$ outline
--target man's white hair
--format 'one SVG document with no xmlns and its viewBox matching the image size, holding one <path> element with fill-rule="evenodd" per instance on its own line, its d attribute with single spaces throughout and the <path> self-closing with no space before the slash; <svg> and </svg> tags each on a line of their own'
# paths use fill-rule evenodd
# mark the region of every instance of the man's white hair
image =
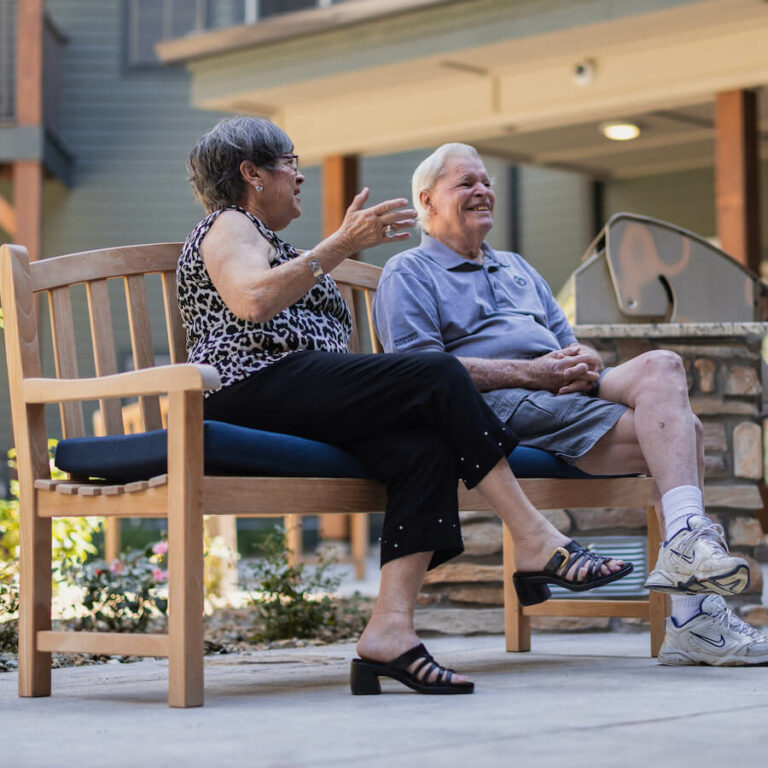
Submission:
<svg viewBox="0 0 768 768">
<path fill-rule="evenodd" d="M 426 232 L 429 224 L 429 214 L 420 201 L 420 192 L 431 190 L 440 177 L 444 174 L 447 163 L 452 157 L 479 158 L 479 154 L 475 148 L 469 145 L 461 143 L 446 143 L 437 148 L 434 152 L 421 162 L 414 172 L 412 178 L 412 188 L 413 206 L 417 212 L 418 223 Z"/>
</svg>

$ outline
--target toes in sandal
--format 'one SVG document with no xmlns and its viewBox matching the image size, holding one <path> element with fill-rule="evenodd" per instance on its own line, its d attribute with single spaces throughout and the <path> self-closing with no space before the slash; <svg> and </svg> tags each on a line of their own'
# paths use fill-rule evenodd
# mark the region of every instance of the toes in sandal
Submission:
<svg viewBox="0 0 768 768">
<path fill-rule="evenodd" d="M 469 694 L 474 692 L 474 682 L 453 682 L 454 671 L 438 664 L 428 652 L 423 644 L 419 644 L 388 663 L 382 663 L 363 658 L 352 659 L 350 674 L 351 692 L 356 695 L 372 695 L 381 693 L 379 677 L 383 676 L 395 679 L 419 693 L 430 694 Z M 418 660 L 422 661 L 409 672 L 409 668 Z M 437 674 L 432 682 L 428 681 L 436 669 Z"/>
<path fill-rule="evenodd" d="M 571 539 L 565 546 L 556 548 L 543 570 L 536 572 L 517 572 L 513 574 L 513 580 L 520 604 L 524 606 L 534 605 L 546 601 L 552 595 L 548 584 L 554 584 L 575 591 L 584 591 L 613 582 L 629 574 L 633 569 L 632 563 L 625 563 L 623 567 L 612 573 L 605 575 L 600 574 L 602 566 L 612 558 L 598 555 Z M 557 574 L 559 570 L 564 576 L 569 570 L 576 575 L 585 565 L 587 569 L 584 578 L 579 580 L 568 580 Z"/>
</svg>

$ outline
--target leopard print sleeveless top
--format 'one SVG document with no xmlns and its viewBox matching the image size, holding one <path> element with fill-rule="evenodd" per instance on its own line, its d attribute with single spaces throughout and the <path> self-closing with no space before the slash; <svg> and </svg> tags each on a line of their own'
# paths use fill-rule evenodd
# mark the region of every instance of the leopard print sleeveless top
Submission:
<svg viewBox="0 0 768 768">
<path fill-rule="evenodd" d="M 276 249 L 269 265 L 273 267 L 299 256 L 294 248 L 282 240 L 256 217 L 238 206 L 213 212 L 204 218 L 188 236 L 182 249 L 177 268 L 177 298 L 186 333 L 188 362 L 212 365 L 218 370 L 223 388 L 243 379 L 297 350 L 320 350 L 332 352 L 347 352 L 352 328 L 350 312 L 333 279 L 328 275 L 322 284 L 315 285 L 300 299 L 265 323 L 242 320 L 229 310 L 211 281 L 200 251 L 201 243 L 214 222 L 224 210 L 236 210 L 248 217 L 259 231 Z M 206 397 L 218 390 L 207 390 Z"/>
</svg>

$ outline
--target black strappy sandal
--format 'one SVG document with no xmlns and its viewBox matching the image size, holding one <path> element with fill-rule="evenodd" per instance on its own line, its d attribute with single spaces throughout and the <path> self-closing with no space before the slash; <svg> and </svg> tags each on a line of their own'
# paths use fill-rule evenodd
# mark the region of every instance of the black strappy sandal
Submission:
<svg viewBox="0 0 768 768">
<path fill-rule="evenodd" d="M 563 547 L 557 547 L 542 571 L 534 572 L 517 572 L 513 574 L 513 580 L 520 604 L 524 606 L 534 605 L 545 601 L 550 598 L 551 594 L 548 584 L 554 584 L 575 591 L 586 591 L 616 581 L 633 571 L 633 563 L 627 563 L 618 571 L 605 575 L 600 575 L 601 566 L 613 558 L 599 555 L 571 540 Z M 587 564 L 587 569 L 584 579 L 577 581 L 567 580 L 556 573 L 562 569 L 563 575 L 575 566 L 577 572 Z"/>
<path fill-rule="evenodd" d="M 352 659 L 350 673 L 351 692 L 356 695 L 373 695 L 381 693 L 379 677 L 383 676 L 395 679 L 419 693 L 430 694 L 469 694 L 474 692 L 474 682 L 451 682 L 455 671 L 445 668 L 438 664 L 428 652 L 423 644 L 419 644 L 388 663 L 383 663 L 361 658 Z M 422 661 L 412 672 L 408 669 L 417 659 Z M 427 681 L 435 670 L 439 671 L 433 682 Z"/>
</svg>

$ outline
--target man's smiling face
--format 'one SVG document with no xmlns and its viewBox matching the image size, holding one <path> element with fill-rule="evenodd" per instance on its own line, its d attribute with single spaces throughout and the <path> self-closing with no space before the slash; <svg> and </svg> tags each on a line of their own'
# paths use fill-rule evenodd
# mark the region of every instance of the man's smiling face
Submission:
<svg viewBox="0 0 768 768">
<path fill-rule="evenodd" d="M 425 203 L 430 216 L 428 231 L 430 235 L 442 240 L 446 235 L 449 240 L 459 239 L 482 240 L 493 226 L 493 213 L 495 198 L 490 178 L 480 158 L 456 156 L 448 159 L 444 173 L 438 180 L 430 191 L 422 193 L 422 202 Z"/>
</svg>

